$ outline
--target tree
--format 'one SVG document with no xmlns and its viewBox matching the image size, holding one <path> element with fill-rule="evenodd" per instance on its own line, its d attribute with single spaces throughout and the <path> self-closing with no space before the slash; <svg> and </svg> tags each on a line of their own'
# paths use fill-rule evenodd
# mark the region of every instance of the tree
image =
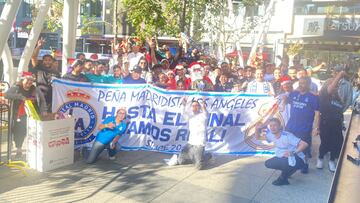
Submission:
<svg viewBox="0 0 360 203">
<path fill-rule="evenodd" d="M 209 34 L 210 42 L 211 46 L 215 48 L 213 53 L 217 53 L 218 57 L 224 59 L 227 46 L 230 43 L 234 45 L 240 41 L 243 37 L 251 33 L 258 24 L 258 19 L 252 16 L 248 17 L 244 14 L 249 13 L 254 7 L 258 6 L 264 2 L 261 0 L 244 0 L 240 3 L 234 4 L 232 0 L 223 1 L 221 0 L 215 0 L 208 4 L 207 3 L 206 12 L 206 17 L 203 17 L 201 22 L 204 26 L 204 31 Z"/>
<path fill-rule="evenodd" d="M 254 26 L 249 26 L 253 21 L 246 23 L 247 25 L 242 27 L 241 29 L 235 30 L 234 25 L 236 20 L 233 16 L 239 10 L 238 8 L 228 11 L 234 2 L 231 0 L 226 1 L 222 0 L 169 0 L 165 1 L 155 0 L 123 0 L 125 7 L 128 11 L 127 19 L 137 31 L 134 34 L 143 38 L 156 35 L 158 36 L 164 35 L 176 37 L 180 31 L 189 35 L 195 42 L 203 39 L 205 33 L 211 33 L 214 42 L 215 46 L 220 46 L 223 53 L 225 52 L 226 44 L 230 38 L 235 38 L 239 41 L 240 32 L 246 30 L 250 30 Z M 253 7 L 263 3 L 263 0 L 242 0 L 238 7 Z M 229 23 L 232 19 L 233 22 Z"/>
</svg>

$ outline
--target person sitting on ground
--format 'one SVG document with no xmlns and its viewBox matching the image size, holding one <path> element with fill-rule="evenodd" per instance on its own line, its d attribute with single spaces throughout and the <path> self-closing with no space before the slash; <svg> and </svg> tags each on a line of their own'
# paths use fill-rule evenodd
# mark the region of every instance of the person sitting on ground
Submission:
<svg viewBox="0 0 360 203">
<path fill-rule="evenodd" d="M 295 136 L 289 132 L 283 131 L 280 120 L 276 118 L 272 118 L 268 120 L 269 133 L 268 131 L 265 136 L 267 140 L 274 143 L 275 147 L 275 157 L 269 159 L 265 162 L 265 166 L 271 169 L 280 170 L 281 174 L 272 184 L 277 186 L 284 185 L 289 185 L 288 178 L 299 169 L 303 168 L 305 164 L 304 160 L 305 156 L 302 151 L 307 148 L 308 144 Z M 256 135 L 257 139 L 261 139 L 261 131 L 267 126 L 259 122 L 256 127 Z"/>
<path fill-rule="evenodd" d="M 16 148 L 16 159 L 21 158 L 22 152 L 22 146 L 27 133 L 26 134 L 27 128 L 27 116 L 25 110 L 25 100 L 31 100 L 35 106 L 36 110 L 44 116 L 47 114 L 47 109 L 46 101 L 43 94 L 39 88 L 34 86 L 35 77 L 33 77 L 32 73 L 28 72 L 23 72 L 20 81 L 16 84 L 7 90 L 5 94 L 5 98 L 10 100 L 13 102 L 11 111 L 13 115 L 12 118 L 12 127 L 11 125 L 14 140 Z"/>
<path fill-rule="evenodd" d="M 123 136 L 127 127 L 127 123 L 125 123 L 126 113 L 126 108 L 119 108 L 116 113 L 116 116 L 111 116 L 106 118 L 103 123 L 99 125 L 99 131 L 97 135 L 89 155 L 86 161 L 89 165 L 95 162 L 97 158 L 104 149 L 108 149 L 109 158 L 112 160 L 115 160 L 116 150 L 116 144 L 121 136 Z"/>
<path fill-rule="evenodd" d="M 146 83 L 145 79 L 141 78 L 142 68 L 138 66 L 135 66 L 133 70 L 132 70 L 130 75 L 126 76 L 123 81 L 124 84 L 146 84 Z"/>
<path fill-rule="evenodd" d="M 84 62 L 80 60 L 76 60 L 72 65 L 72 71 L 70 73 L 66 73 L 63 77 L 63 79 L 73 81 L 84 82 L 88 82 L 88 80 L 82 72 L 84 68 Z"/>
<path fill-rule="evenodd" d="M 179 164 L 180 165 L 184 164 L 191 163 L 195 164 L 196 169 L 201 170 L 207 165 L 212 156 L 210 153 L 205 153 L 206 137 L 206 123 L 208 115 L 205 102 L 201 104 L 197 101 L 191 101 L 191 115 L 185 113 L 184 115 L 185 119 L 188 123 L 190 133 L 188 142 L 183 148 L 178 156 L 174 155 L 170 160 L 168 164 L 171 165 L 175 165 Z M 184 112 L 189 112 L 184 110 L 187 102 L 186 97 L 183 100 Z"/>
</svg>

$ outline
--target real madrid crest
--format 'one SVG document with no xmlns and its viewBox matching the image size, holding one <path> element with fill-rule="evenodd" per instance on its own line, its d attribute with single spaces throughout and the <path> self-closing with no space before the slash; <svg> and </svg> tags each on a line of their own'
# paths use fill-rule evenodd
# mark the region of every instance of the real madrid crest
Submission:
<svg viewBox="0 0 360 203">
<path fill-rule="evenodd" d="M 95 109 L 89 104 L 86 102 L 92 97 L 84 91 L 80 89 L 74 89 L 67 91 L 66 96 L 70 101 L 66 102 L 59 107 L 57 111 L 58 112 L 64 113 L 72 115 L 76 118 L 75 127 L 75 145 L 79 145 L 91 142 L 96 137 L 92 132 L 96 129 L 97 119 L 97 115 Z"/>
</svg>

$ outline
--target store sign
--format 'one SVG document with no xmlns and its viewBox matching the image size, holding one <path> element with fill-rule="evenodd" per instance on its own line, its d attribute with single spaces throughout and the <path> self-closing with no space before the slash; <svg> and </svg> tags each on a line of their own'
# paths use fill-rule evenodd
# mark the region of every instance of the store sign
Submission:
<svg viewBox="0 0 360 203">
<path fill-rule="evenodd" d="M 360 18 L 341 18 L 339 19 L 330 19 L 328 20 L 327 29 L 328 31 L 345 33 L 350 34 L 360 34 Z"/>
<path fill-rule="evenodd" d="M 305 18 L 304 20 L 303 35 L 323 35 L 324 31 L 324 18 Z"/>
</svg>

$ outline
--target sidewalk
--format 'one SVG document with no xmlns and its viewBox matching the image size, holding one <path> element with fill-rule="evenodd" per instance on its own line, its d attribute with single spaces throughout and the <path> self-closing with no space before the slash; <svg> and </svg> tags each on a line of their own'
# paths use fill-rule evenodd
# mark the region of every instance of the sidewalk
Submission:
<svg viewBox="0 0 360 203">
<path fill-rule="evenodd" d="M 271 183 L 280 173 L 264 168 L 264 162 L 268 157 L 246 157 L 223 155 L 218 155 L 214 164 L 207 170 L 197 171 L 191 165 L 169 167 L 163 161 L 164 157 L 169 159 L 170 155 L 152 152 L 134 151 L 132 152 L 119 152 L 116 162 L 108 160 L 104 157 L 94 165 L 88 165 L 82 160 L 77 160 L 73 165 L 49 172 L 41 173 L 30 170 L 28 178 L 5 167 L 0 167 L 0 202 L 291 202 L 326 202 L 330 188 L 333 175 L 325 168 L 321 170 L 314 169 L 315 159 L 313 158 L 309 174 L 304 175 L 297 171 L 290 180 L 291 185 L 275 187 Z M 316 152 L 319 141 L 317 137 L 314 142 Z"/>
<path fill-rule="evenodd" d="M 289 179 L 290 185 L 284 186 L 274 186 L 270 183 L 279 176 L 280 172 L 265 168 L 264 162 L 268 157 L 251 156 L 215 155 L 215 163 L 205 170 L 197 171 L 191 165 L 170 167 L 162 160 L 172 155 L 153 152 L 140 151 L 118 152 L 116 161 L 111 161 L 103 157 L 93 165 L 88 165 L 79 158 L 72 165 L 44 173 L 28 170 L 29 175 L 25 176 L 0 165 L 0 202 L 97 202 L 197 202 L 234 202 L 238 203 L 247 202 L 267 202 L 288 203 L 307 202 L 322 203 L 327 201 L 333 177 L 333 173 L 329 171 L 326 164 L 323 170 L 317 170 L 315 166 L 319 143 L 319 137 L 314 137 L 312 150 L 313 156 L 311 161 L 309 174 L 296 173 Z M 344 117 L 348 124 L 349 115 Z"/>
</svg>

